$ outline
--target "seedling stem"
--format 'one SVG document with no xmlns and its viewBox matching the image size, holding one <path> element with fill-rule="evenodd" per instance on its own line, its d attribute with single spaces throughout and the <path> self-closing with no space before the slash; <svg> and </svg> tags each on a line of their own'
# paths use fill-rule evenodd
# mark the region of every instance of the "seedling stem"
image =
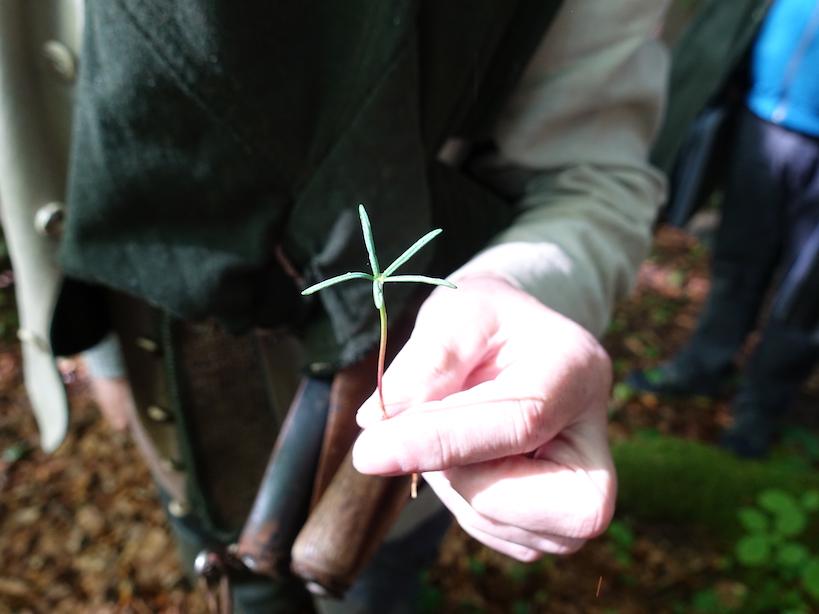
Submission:
<svg viewBox="0 0 819 614">
<path fill-rule="evenodd" d="M 397 269 L 440 233 L 441 229 L 432 230 L 418 240 L 382 272 L 380 270 L 375 248 L 370 220 L 363 205 L 359 205 L 358 209 L 365 244 L 368 254 L 372 274 L 361 272 L 349 272 L 318 283 L 302 291 L 302 295 L 308 295 L 338 283 L 353 279 L 367 279 L 373 283 L 373 302 L 380 315 L 380 337 L 377 374 L 377 389 L 379 402 L 383 418 L 388 419 L 383 396 L 383 375 L 385 364 L 387 337 L 387 315 L 383 292 L 385 282 L 416 282 L 455 288 L 454 284 L 442 279 L 418 275 L 392 275 Z M 413 474 L 413 497 L 416 497 L 417 474 Z"/>
</svg>

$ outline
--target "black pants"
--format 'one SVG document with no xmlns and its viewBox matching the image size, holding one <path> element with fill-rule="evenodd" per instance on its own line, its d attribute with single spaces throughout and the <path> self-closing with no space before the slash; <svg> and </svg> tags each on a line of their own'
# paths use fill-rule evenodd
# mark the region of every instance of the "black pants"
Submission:
<svg viewBox="0 0 819 614">
<path fill-rule="evenodd" d="M 819 222 L 819 139 L 794 132 L 760 119 L 747 109 L 739 119 L 732 150 L 722 220 L 716 238 L 712 264 L 712 287 L 704 310 L 692 339 L 675 360 L 681 371 L 706 377 L 721 377 L 730 371 L 734 357 L 757 322 L 764 299 L 794 262 Z M 749 366 L 747 383 L 742 393 L 767 412 L 781 414 L 819 359 L 819 348 L 808 331 L 770 319 L 762 328 L 760 341 Z"/>
</svg>

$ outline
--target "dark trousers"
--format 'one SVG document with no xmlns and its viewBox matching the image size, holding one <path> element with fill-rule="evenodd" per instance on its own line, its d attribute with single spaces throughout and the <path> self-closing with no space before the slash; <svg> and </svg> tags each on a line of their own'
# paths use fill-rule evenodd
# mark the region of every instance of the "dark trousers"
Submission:
<svg viewBox="0 0 819 614">
<path fill-rule="evenodd" d="M 717 380 L 726 376 L 731 370 L 735 356 L 756 324 L 765 298 L 795 261 L 819 221 L 819 139 L 794 132 L 760 119 L 748 110 L 743 110 L 739 119 L 732 148 L 722 221 L 717 233 L 712 263 L 712 287 L 702 315 L 690 342 L 674 360 L 678 370 L 688 376 Z M 810 374 L 819 357 L 819 347 L 807 331 L 770 319 L 762 327 L 760 341 L 749 365 L 747 382 L 740 394 L 769 414 L 780 414 L 786 410 L 799 387 Z"/>
</svg>

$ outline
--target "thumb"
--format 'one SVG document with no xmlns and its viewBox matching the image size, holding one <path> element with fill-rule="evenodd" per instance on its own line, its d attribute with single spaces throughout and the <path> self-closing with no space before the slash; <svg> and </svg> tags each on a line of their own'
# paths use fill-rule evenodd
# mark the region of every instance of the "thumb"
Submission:
<svg viewBox="0 0 819 614">
<path fill-rule="evenodd" d="M 440 400 L 463 389 L 476 367 L 482 360 L 486 350 L 486 337 L 476 334 L 475 319 L 459 318 L 455 321 L 442 315 L 448 302 L 446 297 L 441 301 L 435 296 L 439 292 L 449 292 L 448 288 L 434 291 L 421 310 L 411 336 L 384 373 L 382 385 L 386 415 L 391 417 L 401 413 L 410 407 L 432 401 Z M 365 428 L 384 419 L 377 391 L 358 409 L 357 420 L 360 427 Z M 463 324 L 467 322 L 471 323 L 467 331 Z"/>
<path fill-rule="evenodd" d="M 433 345 L 415 333 L 395 358 L 384 374 L 382 385 L 384 404 L 384 413 L 381 408 L 377 391 L 362 405 L 357 414 L 357 422 L 362 428 L 366 428 L 382 420 L 385 412 L 388 418 L 400 414 L 410 407 L 430 401 L 439 400 L 461 389 L 469 371 L 469 366 L 463 363 L 463 356 L 458 346 L 438 340 Z"/>
</svg>

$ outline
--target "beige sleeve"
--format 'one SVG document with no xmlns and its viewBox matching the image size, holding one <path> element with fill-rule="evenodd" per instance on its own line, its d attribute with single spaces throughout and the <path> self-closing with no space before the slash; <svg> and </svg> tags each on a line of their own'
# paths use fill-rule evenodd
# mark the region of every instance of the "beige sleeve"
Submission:
<svg viewBox="0 0 819 614">
<path fill-rule="evenodd" d="M 654 0 L 619 0 L 613 3 L 596 0 L 567 0 L 534 56 L 495 129 L 499 152 L 488 165 L 488 175 L 495 175 L 501 185 L 511 176 L 520 196 L 514 225 L 498 235 L 488 247 L 450 277 L 456 282 L 463 277 L 488 273 L 498 274 L 599 336 L 605 331 L 614 303 L 629 294 L 639 265 L 646 255 L 651 241 L 651 225 L 665 194 L 665 178 L 646 163 L 649 147 L 659 127 L 664 104 L 668 66 L 667 50 L 653 36 L 660 26 L 669 2 Z"/>
</svg>

